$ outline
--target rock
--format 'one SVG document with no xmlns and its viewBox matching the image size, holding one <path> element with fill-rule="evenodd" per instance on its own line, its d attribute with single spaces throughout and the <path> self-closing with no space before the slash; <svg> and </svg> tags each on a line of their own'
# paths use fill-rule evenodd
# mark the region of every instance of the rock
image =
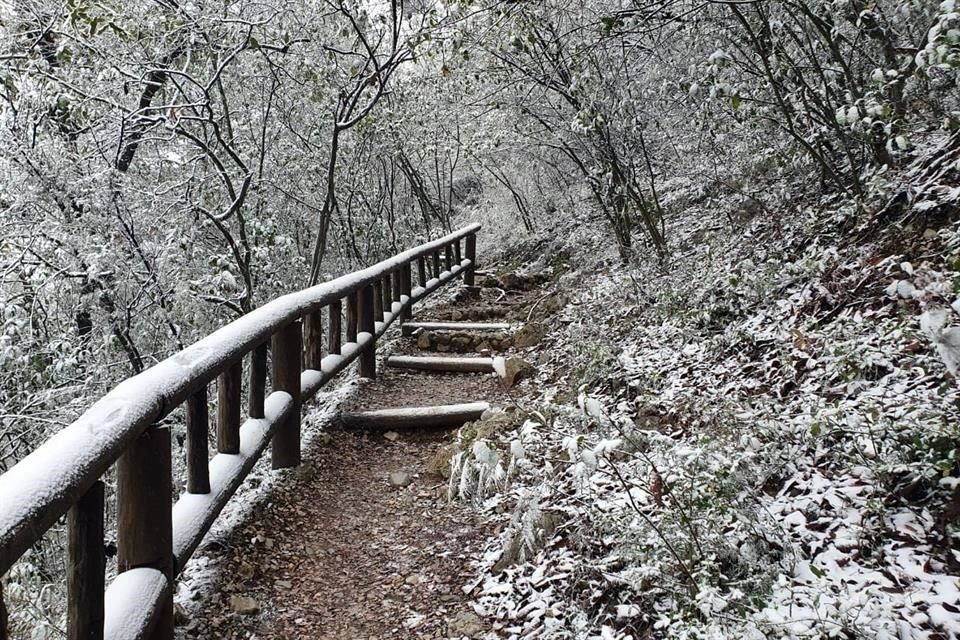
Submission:
<svg viewBox="0 0 960 640">
<path fill-rule="evenodd" d="M 420 581 L 419 576 L 415 575 L 409 575 L 405 580 L 405 584 L 413 586 L 419 585 Z"/>
<path fill-rule="evenodd" d="M 392 431 L 386 431 L 383 435 L 386 440 L 393 442 L 397 441 L 399 438 L 399 433 Z"/>
<path fill-rule="evenodd" d="M 485 340 L 477 344 L 475 348 L 475 352 L 482 355 L 488 355 L 490 352 L 490 344 Z"/>
<path fill-rule="evenodd" d="M 500 279 L 501 286 L 505 289 L 521 290 L 525 288 L 525 282 L 521 277 L 514 273 L 509 273 L 503 275 Z"/>
<path fill-rule="evenodd" d="M 522 326 L 513 336 L 513 345 L 519 348 L 531 347 L 537 344 L 546 336 L 547 330 L 545 325 L 538 323 L 532 323 Z"/>
<path fill-rule="evenodd" d="M 501 378 L 506 387 L 512 387 L 524 377 L 528 377 L 536 371 L 535 367 L 522 359 L 517 357 L 495 357 L 493 365 L 496 372 Z"/>
<path fill-rule="evenodd" d="M 464 316 L 463 312 L 457 309 L 455 309 L 450 312 L 450 317 L 451 321 L 458 321 L 462 320 Z"/>
<path fill-rule="evenodd" d="M 390 472 L 389 477 L 389 481 L 391 485 L 400 488 L 408 486 L 413 482 L 413 478 L 410 473 L 402 471 L 398 471 L 396 472 Z"/>
<path fill-rule="evenodd" d="M 466 351 L 471 349 L 473 344 L 473 339 L 471 336 L 463 335 L 457 335 L 452 338 L 451 344 L 457 351 Z"/>
<path fill-rule="evenodd" d="M 242 615 L 254 615 L 258 614 L 260 610 L 258 602 L 254 598 L 247 596 L 239 596 L 235 595 L 230 597 L 230 608 L 236 613 Z"/>
<path fill-rule="evenodd" d="M 432 345 L 432 335 L 428 332 L 421 332 L 417 338 L 417 344 L 418 348 L 425 350 L 430 349 Z"/>
<path fill-rule="evenodd" d="M 292 582 L 285 580 L 277 580 L 274 584 L 275 587 L 279 589 L 287 590 L 292 588 Z"/>
<path fill-rule="evenodd" d="M 439 477 L 445 480 L 449 480 L 451 473 L 451 460 L 457 451 L 455 446 L 448 444 L 441 448 L 439 452 L 431 459 L 427 466 L 427 472 L 431 475 Z M 444 486 L 444 493 L 447 488 Z"/>
<path fill-rule="evenodd" d="M 436 351 L 443 353 L 451 351 L 450 350 L 450 348 L 449 344 L 438 344 L 436 347 Z"/>
<path fill-rule="evenodd" d="M 179 604 L 174 604 L 174 626 L 183 626 L 189 622 L 189 617 L 186 611 L 183 606 Z"/>
<path fill-rule="evenodd" d="M 569 297 L 563 294 L 559 293 L 553 295 L 548 298 L 541 304 L 540 309 L 542 309 L 544 314 L 553 314 L 565 308 L 569 303 Z"/>
<path fill-rule="evenodd" d="M 483 625 L 481 619 L 474 613 L 467 611 L 462 611 L 453 616 L 448 622 L 447 629 L 447 635 L 453 637 L 460 637 L 465 636 L 471 638 L 479 636 L 483 631 Z"/>
</svg>

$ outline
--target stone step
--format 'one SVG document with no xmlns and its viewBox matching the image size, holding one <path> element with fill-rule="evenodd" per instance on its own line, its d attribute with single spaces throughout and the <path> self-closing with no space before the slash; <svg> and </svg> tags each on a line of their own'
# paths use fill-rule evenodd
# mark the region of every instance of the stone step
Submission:
<svg viewBox="0 0 960 640">
<path fill-rule="evenodd" d="M 457 427 L 471 421 L 478 420 L 484 412 L 490 409 L 489 403 L 482 402 L 460 404 L 419 407 L 385 409 L 341 414 L 340 423 L 345 430 L 396 430 L 432 427 Z"/>
<path fill-rule="evenodd" d="M 512 325 L 508 323 L 453 322 L 407 322 L 402 325 L 401 332 L 403 336 L 410 336 L 418 331 L 449 332 L 468 332 L 491 331 L 507 331 L 511 329 Z"/>
<path fill-rule="evenodd" d="M 489 373 L 494 371 L 494 365 L 493 358 L 485 357 L 427 357 L 392 355 L 386 359 L 386 365 L 390 367 L 426 371 L 455 372 L 466 372 Z"/>
</svg>

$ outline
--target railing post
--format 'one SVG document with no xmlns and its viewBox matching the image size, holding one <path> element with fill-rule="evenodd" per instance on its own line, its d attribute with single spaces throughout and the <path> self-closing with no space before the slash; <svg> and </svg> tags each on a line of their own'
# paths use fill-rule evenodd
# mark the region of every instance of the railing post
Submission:
<svg viewBox="0 0 960 640">
<path fill-rule="evenodd" d="M 124 572 L 134 568 L 147 567 L 157 569 L 167 577 L 169 587 L 157 621 L 151 636 L 151 640 L 171 640 L 174 634 L 173 613 L 173 581 L 174 571 L 172 549 L 172 491 L 170 429 L 155 424 L 138 438 L 120 457 L 117 464 L 117 500 L 118 572 Z"/>
<path fill-rule="evenodd" d="M 360 292 L 358 310 L 358 328 L 360 332 L 370 333 L 371 339 L 367 347 L 363 350 L 360 356 L 360 376 L 367 378 L 376 379 L 376 335 L 374 314 L 375 306 L 375 287 L 366 285 Z"/>
<path fill-rule="evenodd" d="M 412 291 L 412 275 L 410 263 L 406 263 L 399 271 L 400 279 L 400 298 L 406 295 L 408 302 L 401 312 L 400 318 L 401 324 L 409 320 L 412 315 L 412 301 L 411 297 Z"/>
<path fill-rule="evenodd" d="M 230 454 L 238 454 L 240 449 L 241 398 L 242 386 L 242 360 L 239 360 L 218 376 L 217 383 L 218 402 L 217 407 L 217 445 L 219 453 Z"/>
<path fill-rule="evenodd" d="M 271 454 L 273 469 L 294 467 L 300 465 L 300 421 L 301 327 L 299 321 L 291 323 L 272 336 L 273 370 L 273 387 L 275 391 L 284 391 L 290 394 L 294 402 L 294 410 L 287 422 L 279 426 L 273 437 Z"/>
<path fill-rule="evenodd" d="M 439 278 L 441 270 L 441 263 L 440 252 L 439 250 L 435 250 L 432 255 L 433 273 L 433 278 Z"/>
<path fill-rule="evenodd" d="M 391 279 L 389 275 L 382 277 L 381 293 L 382 297 L 382 310 L 383 314 L 382 318 L 385 319 L 387 313 L 392 313 L 392 290 Z"/>
<path fill-rule="evenodd" d="M 384 312 L 383 305 L 382 282 L 379 278 L 373 283 L 374 295 L 373 305 L 374 313 L 374 317 L 382 320 Z M 361 292 L 361 299 L 363 294 Z"/>
<path fill-rule="evenodd" d="M 337 355 L 341 354 L 342 340 L 342 301 L 338 299 L 331 302 L 328 308 L 329 319 L 328 342 L 328 354 Z"/>
<path fill-rule="evenodd" d="M 454 264 L 458 266 L 462 264 L 462 259 L 461 240 L 457 239 L 453 244 L 454 254 Z"/>
<path fill-rule="evenodd" d="M 323 320 L 321 311 L 317 310 L 306 315 L 304 319 L 303 331 L 304 335 L 304 368 L 316 370 L 320 370 L 322 358 L 322 328 Z"/>
<path fill-rule="evenodd" d="M 187 472 L 187 492 L 193 494 L 210 494 L 208 447 L 208 438 L 209 420 L 207 398 L 207 386 L 205 385 L 187 400 L 186 422 L 187 429 L 186 448 Z"/>
<path fill-rule="evenodd" d="M 476 256 L 476 234 L 471 234 L 466 237 L 465 246 L 466 259 L 470 261 L 470 266 L 464 271 L 464 284 L 468 286 L 475 286 Z"/>
<path fill-rule="evenodd" d="M 251 353 L 250 378 L 248 405 L 248 413 L 251 418 L 261 418 L 265 417 L 264 406 L 266 386 L 267 362 L 267 343 L 263 343 L 254 349 Z"/>
<path fill-rule="evenodd" d="M 420 256 L 417 261 L 418 269 L 418 282 L 419 286 L 425 288 L 427 283 L 427 271 L 426 260 L 424 256 Z"/>
<path fill-rule="evenodd" d="M 400 302 L 401 300 L 403 285 L 402 283 L 403 279 L 402 268 L 398 268 L 393 271 L 391 275 L 392 281 L 392 286 L 393 302 Z M 401 322 L 403 318 L 402 311 L 401 313 Z"/>
<path fill-rule="evenodd" d="M 346 315 L 346 342 L 357 342 L 358 324 L 358 305 L 359 291 L 353 291 L 347 296 Z"/>
<path fill-rule="evenodd" d="M 67 592 L 68 611 L 67 636 L 68 640 L 102 640 L 104 627 L 105 560 L 104 539 L 104 483 L 98 480 L 68 512 L 68 545 Z M 0 629 L 4 623 L 0 613 Z"/>
<path fill-rule="evenodd" d="M 444 249 L 445 265 L 447 271 L 451 271 L 453 266 L 453 253 L 451 245 L 447 245 Z"/>
</svg>

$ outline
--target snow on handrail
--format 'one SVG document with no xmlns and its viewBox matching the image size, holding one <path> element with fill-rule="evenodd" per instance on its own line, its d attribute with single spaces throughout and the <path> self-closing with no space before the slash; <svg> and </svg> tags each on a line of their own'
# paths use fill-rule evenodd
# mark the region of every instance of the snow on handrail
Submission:
<svg viewBox="0 0 960 640">
<path fill-rule="evenodd" d="M 20 556 L 44 534 L 118 458 L 129 445 L 152 424 L 169 413 L 231 365 L 292 322 L 379 280 L 413 261 L 467 238 L 469 243 L 480 228 L 480 224 L 472 224 L 446 236 L 414 248 L 367 268 L 303 290 L 282 296 L 243 316 L 138 375 L 124 381 L 98 401 L 76 421 L 56 434 L 0 477 L 0 574 L 5 573 Z M 472 264 L 470 260 L 463 260 L 446 275 L 454 275 Z"/>
</svg>

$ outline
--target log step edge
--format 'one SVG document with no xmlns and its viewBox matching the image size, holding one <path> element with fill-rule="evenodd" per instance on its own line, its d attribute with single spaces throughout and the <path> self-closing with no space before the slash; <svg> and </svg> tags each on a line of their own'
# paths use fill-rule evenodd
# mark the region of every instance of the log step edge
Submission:
<svg viewBox="0 0 960 640">
<path fill-rule="evenodd" d="M 387 409 L 340 414 L 340 426 L 345 430 L 385 430 L 408 429 L 427 427 L 455 427 L 480 419 L 483 413 L 491 408 L 487 401 L 461 404 Z"/>
<path fill-rule="evenodd" d="M 491 373 L 495 371 L 492 357 L 442 357 L 420 356 L 405 356 L 391 355 L 385 360 L 388 367 L 426 371 L 477 373 Z"/>
<path fill-rule="evenodd" d="M 461 331 L 465 332 L 474 331 L 505 331 L 513 329 L 513 325 L 506 323 L 488 323 L 466 322 L 407 322 L 402 325 L 401 332 L 403 336 L 410 336 L 419 330 L 430 331 Z"/>
</svg>

